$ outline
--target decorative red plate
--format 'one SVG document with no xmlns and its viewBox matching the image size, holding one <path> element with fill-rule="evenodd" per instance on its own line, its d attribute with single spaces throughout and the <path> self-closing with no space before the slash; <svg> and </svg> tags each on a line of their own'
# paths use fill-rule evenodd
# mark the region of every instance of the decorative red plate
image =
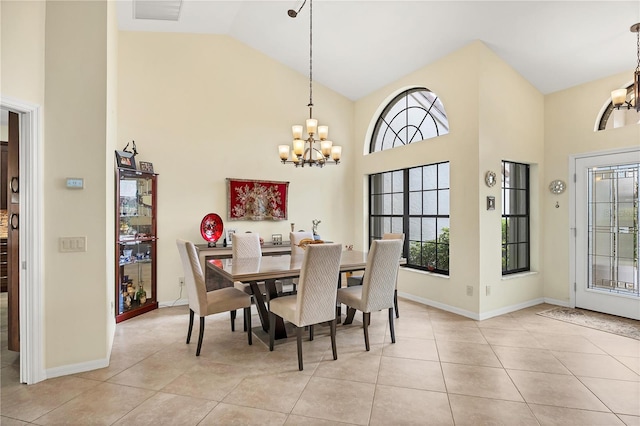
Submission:
<svg viewBox="0 0 640 426">
<path fill-rule="evenodd" d="M 201 230 L 201 234 L 204 240 L 214 243 L 218 241 L 222 234 L 223 230 L 223 224 L 222 220 L 218 214 L 212 213 L 208 213 L 202 220 L 200 230 Z"/>
</svg>

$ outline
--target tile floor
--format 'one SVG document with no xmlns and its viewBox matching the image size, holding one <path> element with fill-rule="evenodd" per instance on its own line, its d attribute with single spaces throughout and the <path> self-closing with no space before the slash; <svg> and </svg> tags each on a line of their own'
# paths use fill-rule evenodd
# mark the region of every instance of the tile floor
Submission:
<svg viewBox="0 0 640 426">
<path fill-rule="evenodd" d="M 0 422 L 5 426 L 30 424 L 111 425 L 209 425 L 214 424 L 411 425 L 640 425 L 640 341 L 542 317 L 535 314 L 552 306 L 541 305 L 480 322 L 400 299 L 400 317 L 396 322 L 397 344 L 391 344 L 385 312 L 372 315 L 371 352 L 365 352 L 359 313 L 351 326 L 338 326 L 338 361 L 332 359 L 327 327 L 317 327 L 314 341 L 303 341 L 305 370 L 298 372 L 295 339 L 277 343 L 272 353 L 258 337 L 250 347 L 242 331 L 230 332 L 228 314 L 208 317 L 201 357 L 195 357 L 195 341 L 186 346 L 187 306 L 160 309 L 118 325 L 109 368 L 49 380 L 30 386 L 18 384 L 17 357 L 6 350 L 6 337 L 3 341 Z M 236 325 L 243 327 L 240 313 Z"/>
</svg>

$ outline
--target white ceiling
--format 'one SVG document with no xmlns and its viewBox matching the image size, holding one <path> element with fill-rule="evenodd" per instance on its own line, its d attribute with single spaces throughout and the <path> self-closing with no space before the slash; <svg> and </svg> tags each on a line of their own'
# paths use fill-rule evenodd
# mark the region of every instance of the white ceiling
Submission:
<svg viewBox="0 0 640 426">
<path fill-rule="evenodd" d="M 314 0 L 313 5 L 313 79 L 353 100 L 357 99 L 476 40 L 481 40 L 544 94 L 550 93 L 621 72 L 634 70 L 637 64 L 636 34 L 630 31 L 630 26 L 640 21 L 640 1 L 430 1 Z M 309 0 L 295 20 L 287 15 L 288 8 L 298 10 L 303 0 L 220 1 L 183 0 L 178 22 L 133 19 L 133 0 L 118 1 L 118 23 L 120 30 L 227 34 L 305 75 L 309 73 Z M 619 82 L 621 86 L 632 81 L 631 71 L 627 80 Z"/>
</svg>

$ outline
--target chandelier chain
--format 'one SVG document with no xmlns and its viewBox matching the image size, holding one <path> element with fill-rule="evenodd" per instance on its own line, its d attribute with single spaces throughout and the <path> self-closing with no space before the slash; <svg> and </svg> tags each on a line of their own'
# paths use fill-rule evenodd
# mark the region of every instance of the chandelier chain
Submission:
<svg viewBox="0 0 640 426">
<path fill-rule="evenodd" d="M 638 72 L 640 72 L 640 30 L 639 30 L 636 32 L 637 36 L 637 66 L 635 71 Z"/>
<path fill-rule="evenodd" d="M 312 94 L 313 89 L 312 80 L 312 42 L 313 40 L 312 33 L 313 35 L 312 26 L 313 21 L 312 16 L 312 0 L 311 0 L 309 8 L 310 8 L 310 28 L 309 41 L 310 39 L 309 46 L 309 104 L 309 119 L 313 118 L 312 115 L 312 109 L 313 105 Z"/>
</svg>

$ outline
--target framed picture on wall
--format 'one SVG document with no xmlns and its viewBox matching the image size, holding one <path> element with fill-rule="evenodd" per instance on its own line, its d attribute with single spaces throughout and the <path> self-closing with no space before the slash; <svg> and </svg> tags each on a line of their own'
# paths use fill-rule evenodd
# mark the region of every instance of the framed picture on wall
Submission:
<svg viewBox="0 0 640 426">
<path fill-rule="evenodd" d="M 116 163 L 117 167 L 136 170 L 135 158 L 133 153 L 123 151 L 119 151 L 115 150 L 116 159 Z"/>
<path fill-rule="evenodd" d="M 152 173 L 154 172 L 153 165 L 151 162 L 140 161 L 139 164 L 139 170 L 142 171 Z"/>
</svg>

